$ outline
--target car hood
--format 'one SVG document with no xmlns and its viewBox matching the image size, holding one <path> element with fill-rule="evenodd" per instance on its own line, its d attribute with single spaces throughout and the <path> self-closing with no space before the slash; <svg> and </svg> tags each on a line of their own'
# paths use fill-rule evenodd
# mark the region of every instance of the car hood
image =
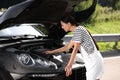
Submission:
<svg viewBox="0 0 120 80">
<path fill-rule="evenodd" d="M 2 29 L 10 26 L 11 25 L 25 23 L 43 23 L 58 24 L 60 20 L 63 15 L 68 14 L 76 18 L 77 21 L 80 22 L 85 20 L 89 18 L 90 15 L 94 12 L 96 4 L 96 0 L 93 0 L 93 4 L 87 9 L 82 11 L 76 12 L 74 10 L 74 6 L 82 1 L 80 0 L 27 0 L 25 1 L 20 3 L 9 7 L 6 12 L 3 13 L 3 15 L 1 15 L 0 20 L 0 29 Z"/>
</svg>

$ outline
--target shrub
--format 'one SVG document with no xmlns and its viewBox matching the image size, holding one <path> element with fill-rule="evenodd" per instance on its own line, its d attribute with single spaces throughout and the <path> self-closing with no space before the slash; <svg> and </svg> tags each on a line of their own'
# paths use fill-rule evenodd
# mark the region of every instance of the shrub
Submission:
<svg viewBox="0 0 120 80">
<path fill-rule="evenodd" d="M 115 4 L 115 8 L 118 10 L 120 10 L 120 0 L 117 0 L 119 1 Z"/>
<path fill-rule="evenodd" d="M 103 7 L 98 4 L 97 3 L 96 9 L 94 13 L 91 17 L 90 22 L 104 22 L 109 21 L 120 20 L 120 10 L 115 10 L 111 7 Z"/>
</svg>

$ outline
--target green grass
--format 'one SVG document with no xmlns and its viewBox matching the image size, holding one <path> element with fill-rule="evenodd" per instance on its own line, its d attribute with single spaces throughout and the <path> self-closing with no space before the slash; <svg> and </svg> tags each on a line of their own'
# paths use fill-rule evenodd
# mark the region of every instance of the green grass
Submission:
<svg viewBox="0 0 120 80">
<path fill-rule="evenodd" d="M 87 24 L 85 25 L 88 30 L 93 34 L 120 34 L 120 21 L 107 21 L 105 22 L 97 23 L 91 24 Z"/>
<path fill-rule="evenodd" d="M 116 49 L 120 49 L 120 43 L 119 41 L 117 46 L 115 46 L 115 42 L 97 42 L 97 43 L 99 47 L 100 51 L 112 50 Z"/>
</svg>

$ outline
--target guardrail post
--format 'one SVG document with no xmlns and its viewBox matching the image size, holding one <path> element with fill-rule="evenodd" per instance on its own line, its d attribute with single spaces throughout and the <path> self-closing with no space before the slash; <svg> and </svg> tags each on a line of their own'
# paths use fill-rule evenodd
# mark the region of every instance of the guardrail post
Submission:
<svg viewBox="0 0 120 80">
<path fill-rule="evenodd" d="M 117 49 L 118 42 L 116 40 L 114 45 L 113 48 L 113 49 Z"/>
</svg>

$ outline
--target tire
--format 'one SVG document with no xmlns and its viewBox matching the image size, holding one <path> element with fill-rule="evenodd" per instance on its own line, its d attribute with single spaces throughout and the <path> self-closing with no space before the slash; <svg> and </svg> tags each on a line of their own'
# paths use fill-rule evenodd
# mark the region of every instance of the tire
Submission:
<svg viewBox="0 0 120 80">
<path fill-rule="evenodd" d="M 0 69 L 0 80 L 14 80 L 8 71 L 4 70 L 5 69 Z"/>
</svg>

